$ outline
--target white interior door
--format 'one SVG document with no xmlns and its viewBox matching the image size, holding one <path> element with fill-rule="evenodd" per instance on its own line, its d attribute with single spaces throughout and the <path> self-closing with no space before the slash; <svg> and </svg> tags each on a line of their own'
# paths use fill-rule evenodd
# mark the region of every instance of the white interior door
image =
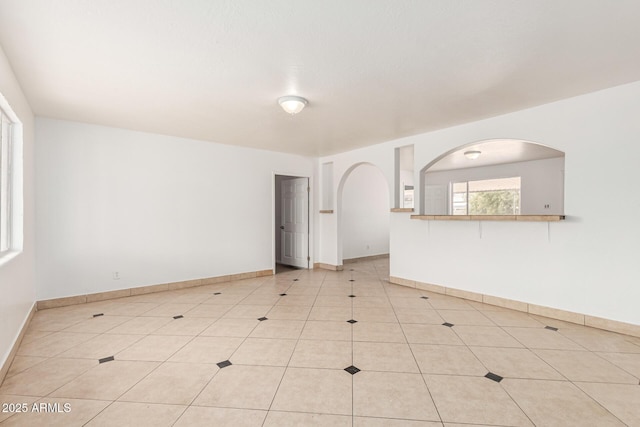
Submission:
<svg viewBox="0 0 640 427">
<path fill-rule="evenodd" d="M 282 202 L 280 233 L 281 239 L 281 263 L 287 265 L 305 268 L 308 268 L 309 263 L 308 252 L 308 236 L 309 232 L 308 215 L 309 198 L 308 185 L 309 187 L 308 178 L 297 178 L 281 181 L 281 204 Z"/>
</svg>

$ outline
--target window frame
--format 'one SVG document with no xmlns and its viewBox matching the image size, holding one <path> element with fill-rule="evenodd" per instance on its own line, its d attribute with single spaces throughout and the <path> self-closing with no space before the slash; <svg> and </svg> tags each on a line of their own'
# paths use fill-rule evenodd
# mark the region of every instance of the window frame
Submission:
<svg viewBox="0 0 640 427">
<path fill-rule="evenodd" d="M 23 243 L 23 208 L 22 145 L 23 131 L 22 124 L 4 96 L 0 92 L 0 266 L 22 251 Z"/>
<path fill-rule="evenodd" d="M 450 215 L 458 216 L 479 215 L 483 215 L 476 213 L 470 213 L 471 193 L 499 191 L 502 190 L 471 191 L 470 188 L 472 183 L 478 183 L 486 181 L 498 181 L 516 179 L 518 180 L 518 186 L 517 190 L 518 194 L 518 200 L 517 213 L 506 213 L 490 214 L 493 215 L 520 215 L 522 199 L 522 193 L 521 176 L 508 176 L 510 177 L 489 178 L 450 182 L 449 185 L 449 205 L 448 207 Z M 456 213 L 456 205 L 455 194 L 464 194 L 464 213 L 460 212 Z M 455 191 L 455 186 L 461 186 L 464 185 L 465 189 L 464 193 L 461 191 Z"/>
<path fill-rule="evenodd" d="M 12 122 L 2 109 L 0 109 L 0 255 L 8 252 L 11 248 L 11 229 L 12 217 L 11 213 L 12 195 L 12 168 L 13 164 L 12 153 Z"/>
</svg>

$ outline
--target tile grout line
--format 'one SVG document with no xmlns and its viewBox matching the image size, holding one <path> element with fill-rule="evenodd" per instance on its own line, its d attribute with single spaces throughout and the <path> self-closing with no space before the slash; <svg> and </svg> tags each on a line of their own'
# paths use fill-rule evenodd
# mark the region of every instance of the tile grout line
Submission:
<svg viewBox="0 0 640 427">
<path fill-rule="evenodd" d="M 600 352 L 592 351 L 592 352 L 595 356 L 608 363 L 623 371 L 633 377 L 640 382 L 640 376 L 637 375 L 633 372 L 631 372 L 625 368 L 621 366 L 620 366 L 614 362 L 607 359 L 600 354 L 598 353 L 607 353 L 605 352 Z M 630 353 L 612 352 L 615 354 L 640 354 L 638 353 Z"/>
<path fill-rule="evenodd" d="M 554 380 L 530 378 L 510 378 L 513 379 L 517 379 L 529 381 L 553 381 L 563 383 L 569 383 L 571 384 L 591 400 L 601 407 L 608 413 L 618 419 L 615 415 L 586 393 L 572 381 L 548 362 L 532 350 L 534 350 L 522 342 L 515 336 L 505 329 L 506 326 L 496 324 L 498 328 L 522 345 L 524 349 L 530 351 L 533 355 L 544 363 L 550 368 L 561 376 L 565 380 Z M 502 384 L 500 384 L 501 388 L 510 398 L 514 403 L 531 422 L 535 425 L 534 421 L 530 417 L 528 413 L 523 409 L 517 401 Z M 562 336 L 583 348 L 584 350 L 577 349 L 575 350 L 550 349 L 548 350 L 565 351 L 573 351 L 590 352 L 590 351 L 562 334 Z M 468 349 L 477 357 L 471 348 Z"/>
<path fill-rule="evenodd" d="M 214 374 L 191 400 L 187 407 L 183 413 L 176 421 L 177 422 L 182 416 L 186 410 L 193 406 L 193 404 L 200 396 L 203 392 L 211 383 L 218 375 L 223 368 L 218 367 L 218 370 Z M 210 327 L 214 325 L 217 321 L 222 319 L 224 315 L 234 308 L 239 306 L 242 301 L 251 295 L 256 291 L 262 286 L 263 286 L 266 279 L 263 283 L 239 301 L 237 302 L 216 320 Z M 247 339 L 252 332 L 258 327 L 259 323 L 253 327 L 253 328 L 243 339 L 233 352 L 230 354 L 226 360 L 230 360 L 233 355 L 242 345 Z M 224 286 L 220 291 L 221 291 L 233 284 L 233 282 L 229 282 L 229 285 Z M 202 332 L 198 336 L 198 337 L 202 336 Z M 216 362 L 211 363 L 216 365 Z M 256 278 L 252 278 L 251 280 Z"/>
<path fill-rule="evenodd" d="M 272 411 L 272 407 L 284 379 L 288 371 L 290 362 L 293 356 L 298 345 L 303 332 L 307 324 L 307 322 L 319 293 L 319 291 L 322 287 L 322 284 L 319 289 L 314 298 L 314 302 L 311 307 L 312 307 L 307 314 L 307 318 L 305 320 L 302 328 L 299 334 L 290 356 L 288 360 L 281 377 L 276 388 L 268 408 L 267 413 L 263 421 L 262 426 L 265 424 L 270 412 Z M 292 283 L 287 289 L 288 290 L 295 285 Z"/>
<path fill-rule="evenodd" d="M 498 384 L 503 392 L 508 396 L 511 401 L 532 424 L 535 425 L 535 423 L 528 414 L 521 406 L 516 400 L 506 389 L 500 381 Z M 455 328 L 451 328 L 456 335 L 465 346 L 467 349 L 484 368 L 490 373 L 492 372 L 478 357 L 462 337 L 460 337 L 457 331 L 453 330 Z M 526 346 L 506 331 L 499 325 L 496 324 L 496 327 L 506 333 L 515 340 L 526 349 L 532 351 Z M 492 319 L 490 319 L 494 323 Z"/>
<path fill-rule="evenodd" d="M 423 384 L 424 384 L 432 404 L 435 409 L 441 424 L 445 424 L 436 403 L 432 393 L 428 385 L 424 374 L 421 369 L 416 357 L 407 337 L 404 329 L 402 325 L 397 316 L 396 308 L 392 303 L 391 305 L 392 309 L 398 323 L 405 339 L 406 344 L 410 351 L 417 368 Z M 383 286 L 387 299 L 390 300 L 386 286 Z"/>
<path fill-rule="evenodd" d="M 527 350 L 532 351 L 530 349 L 514 336 L 507 331 L 502 326 L 498 324 L 492 319 L 485 315 L 481 311 L 474 307 L 472 308 L 479 312 L 496 326 L 489 326 L 492 327 L 496 327 L 504 332 L 509 336 L 515 340 Z M 520 410 L 529 421 L 534 425 L 535 424 L 528 414 L 520 405 L 515 399 L 506 389 L 502 384 L 499 384 L 501 388 L 511 400 Z M 462 339 L 452 326 L 451 328 L 458 338 L 479 363 L 481 365 L 489 372 L 491 371 L 478 357 L 468 344 Z M 479 377 L 468 375 L 459 375 L 472 378 L 477 378 Z M 500 348 L 498 347 L 486 346 L 489 348 Z M 566 382 L 561 380 L 554 380 L 560 382 Z M 536 354 L 532 352 L 535 356 L 539 358 Z M 560 372 L 557 373 L 564 377 Z M 556 372 L 555 368 L 551 367 Z M 469 325 L 472 326 L 477 326 L 475 325 Z M 439 314 L 439 310 L 435 309 L 437 310 Z"/>
<path fill-rule="evenodd" d="M 179 421 L 189 408 L 191 408 L 193 404 L 202 393 L 209 385 L 223 368 L 219 368 L 200 390 L 190 401 L 185 408 L 172 425 L 174 425 Z M 224 315 L 237 306 L 247 297 L 251 295 L 265 283 L 263 283 L 238 302 L 234 304 L 227 310 L 223 313 L 210 325 L 193 338 L 190 342 L 192 342 L 197 337 L 207 337 L 201 335 L 202 333 L 221 319 L 222 319 Z M 258 325 L 257 323 L 252 330 L 247 335 L 244 339 L 238 346 L 227 360 L 230 360 L 231 357 L 237 350 L 246 340 L 248 337 Z M 219 289 L 221 291 L 228 287 L 232 285 L 233 282 L 228 282 L 230 283 L 224 286 Z M 206 305 L 203 301 L 196 306 Z"/>
<path fill-rule="evenodd" d="M 619 420 L 622 424 L 626 425 L 626 423 L 617 416 L 602 404 L 595 398 L 590 395 L 580 387 L 572 381 L 569 382 L 581 393 L 581 394 L 585 396 L 589 399 L 594 402 L 606 412 L 615 418 Z"/>
<path fill-rule="evenodd" d="M 534 349 L 527 346 L 522 342 L 503 328 L 502 326 L 498 325 L 498 327 L 511 337 L 514 339 L 526 349 L 530 352 L 538 359 L 563 378 L 567 381 L 571 383 L 570 379 L 552 365 L 546 360 L 541 357 L 534 351 L 539 349 Z M 584 350 L 579 350 L 576 349 L 572 351 L 582 351 Z"/>
<path fill-rule="evenodd" d="M 190 340 L 181 347 L 173 352 L 165 361 L 158 362 L 157 366 L 150 371 L 113 400 L 93 417 L 83 425 L 85 425 L 89 423 L 98 416 L 105 411 L 115 403 L 119 401 L 119 399 L 158 369 L 171 357 L 189 343 L 195 339 L 194 335 Z M 143 340 L 145 338 L 150 336 L 151 332 L 114 354 L 114 356 L 128 349 L 132 346 Z M 184 412 L 188 409 L 189 405 L 185 405 L 185 407 L 176 420 L 180 418 Z M 124 360 L 122 361 L 135 362 L 155 362 L 153 361 L 142 361 Z M 126 403 L 137 403 L 150 404 L 147 402 L 132 402 L 126 401 Z M 84 372 L 83 375 L 96 367 L 94 367 Z M 107 331 L 100 335 L 108 335 Z M 159 328 L 154 330 L 155 331 L 162 327 L 161 325 Z M 65 384 L 66 385 L 73 381 L 73 380 Z M 136 317 L 144 317 L 140 315 Z M 78 378 L 77 376 L 74 380 Z"/>
<path fill-rule="evenodd" d="M 353 426 L 355 423 L 355 375 L 351 375 L 351 399 L 352 403 L 351 408 L 351 425 Z M 352 323 L 350 328 L 351 342 L 351 366 L 355 366 L 354 343 L 354 327 L 355 323 Z M 351 277 L 350 285 L 351 291 L 350 295 L 354 295 L 354 287 L 353 270 L 355 269 L 350 269 Z M 355 298 L 351 298 L 351 315 L 350 319 L 355 320 L 354 301 Z"/>
<path fill-rule="evenodd" d="M 265 286 L 272 286 L 277 289 L 278 284 L 265 281 L 255 285 L 254 289 L 245 289 L 250 293 L 244 294 L 242 298 L 214 320 L 212 324 L 196 335 L 188 335 L 192 338 L 178 349 L 173 352 L 168 358 L 161 362 L 144 377 L 139 380 L 126 391 L 121 394 L 118 398 L 108 401 L 101 400 L 105 402 L 111 402 L 107 406 L 91 418 L 89 422 L 94 419 L 100 414 L 115 403 L 119 398 L 141 382 L 154 372 L 165 363 L 169 363 L 168 360 L 170 358 L 190 343 L 197 337 L 200 337 L 202 332 L 222 319 L 225 314 L 234 307 L 241 306 L 240 302 L 246 300 L 249 296 L 254 295 L 262 289 L 266 290 Z M 504 331 L 509 336 L 533 354 L 537 358 L 559 375 L 563 380 L 558 379 L 550 380 L 531 378 L 523 378 L 511 377 L 508 379 L 518 379 L 538 381 L 552 381 L 560 383 L 569 383 L 575 388 L 580 390 L 581 395 L 585 396 L 590 401 L 594 401 L 608 413 L 618 419 L 615 415 L 602 405 L 594 398 L 580 388 L 579 384 L 583 382 L 589 383 L 595 381 L 571 381 L 564 375 L 539 356 L 530 348 L 505 329 L 506 328 L 520 328 L 519 326 L 511 327 L 507 325 L 503 326 L 495 324 L 495 327 Z M 569 337 L 561 334 L 565 338 L 580 347 L 585 349 L 555 349 L 551 348 L 548 350 L 556 350 L 564 352 L 579 351 L 585 353 L 592 353 L 599 359 L 627 373 L 633 377 L 637 377 L 632 373 L 627 371 L 613 362 L 606 359 L 596 351 L 583 346 Z M 301 331 L 296 340 L 296 343 L 285 368 L 285 372 L 281 378 L 278 388 L 279 389 L 296 349 L 301 340 L 302 333 L 310 320 L 311 314 L 320 293 L 321 285 L 320 289 L 316 292 L 313 304 L 308 312 Z M 45 362 L 61 358 L 60 355 L 86 343 L 97 337 L 114 335 L 107 333 L 118 326 L 117 325 L 103 332 L 96 333 L 94 337 L 82 343 L 77 344 L 52 357 L 49 357 L 20 372 L 25 372 Z M 406 344 L 409 348 L 420 373 L 435 407 L 435 402 L 427 385 L 424 379 L 424 375 L 421 371 L 410 343 L 408 342 L 406 334 L 404 330 L 403 325 L 398 319 L 397 312 L 402 310 L 402 306 L 397 308 L 392 303 L 390 305 L 396 319 L 397 324 L 399 324 L 403 333 Z M 127 335 L 140 335 L 139 339 L 119 350 L 116 355 L 130 348 L 146 337 L 153 336 L 166 336 L 164 335 L 154 335 L 154 332 L 164 327 L 164 324 L 153 331 L 145 334 L 124 334 Z M 88 369 L 48 394 L 49 395 L 37 397 L 36 401 L 42 401 L 48 398 L 60 388 L 73 381 L 94 368 L 90 367 Z M 217 375 L 218 369 L 210 381 L 205 385 L 191 402 L 183 410 L 173 423 L 177 423 L 192 404 L 213 379 Z M 378 266 L 374 265 L 373 266 L 379 281 L 382 281 L 383 288 L 387 301 L 391 302 L 389 294 L 390 289 L 380 277 Z M 47 336 L 59 332 L 63 332 L 71 334 L 81 334 L 85 332 L 70 332 L 66 330 L 72 328 L 85 320 L 80 320 L 79 322 L 65 327 L 64 329 L 50 332 Z M 355 390 L 353 376 L 352 377 L 352 410 L 351 423 L 354 424 L 356 416 L 354 412 L 355 400 L 354 402 Z M 481 361 L 468 344 L 462 340 L 456 331 L 454 331 L 465 347 L 474 354 L 480 365 L 486 368 L 485 364 Z M 351 331 L 351 357 L 352 365 L 355 361 L 354 342 L 354 332 L 352 326 Z M 249 337 L 249 336 L 258 325 L 257 323 L 253 328 L 244 338 L 244 339 L 233 352 L 232 355 L 236 353 L 238 350 Z M 528 414 L 522 409 L 511 395 L 507 391 L 503 386 L 502 388 L 521 411 L 529 418 Z M 266 423 L 267 417 L 278 391 L 277 389 L 272 399 L 269 409 L 263 421 L 263 425 Z M 155 308 L 151 308 L 133 317 L 135 318 L 152 317 L 143 315 L 154 309 Z M 352 298 L 351 305 L 352 319 L 355 315 L 355 299 Z M 277 307 L 277 302 L 271 304 L 268 314 Z M 161 307 L 166 304 L 171 304 L 166 301 L 162 303 L 156 304 L 156 308 Z M 355 292 L 354 282 L 351 282 L 351 293 Z M 610 351 L 611 353 L 620 354 L 627 354 L 627 353 L 619 351 Z M 446 309 L 432 309 L 440 316 L 440 310 L 448 310 Z M 472 306 L 474 310 L 479 312 L 486 317 L 482 311 L 477 308 Z M 196 307 L 203 306 L 205 302 L 200 302 L 196 303 Z M 322 281 L 323 285 L 326 281 L 326 275 L 324 275 Z M 618 384 L 604 381 L 601 384 Z M 460 375 L 465 377 L 476 378 L 476 376 Z M 74 357 L 66 357 L 66 359 L 77 359 Z M 292 283 L 287 289 L 294 288 Z M 372 372 L 388 372 L 386 371 L 378 371 L 372 370 Z M 438 415 L 441 419 L 437 406 L 434 408 L 438 411 Z M 267 339 L 277 339 L 276 337 L 266 338 Z M 290 411 L 297 413 L 305 411 Z M 385 419 L 388 417 L 373 417 Z M 447 374 L 432 374 L 435 375 L 449 375 Z M 632 344 L 637 345 L 633 342 L 626 340 Z M 398 418 L 389 417 L 391 419 L 402 419 Z M 101 399 L 86 399 L 89 400 L 99 400 Z M 88 358 L 76 358 L 87 360 Z M 498 347 L 488 346 L 494 348 L 500 348 Z M 161 316 L 152 316 L 155 317 L 163 317 Z M 73 315 L 74 312 L 69 311 Z M 521 327 L 527 329 L 529 327 Z M 629 352 L 628 354 L 636 354 Z M 598 380 L 594 382 L 600 383 Z M 154 402 L 152 405 L 158 404 Z M 354 277 L 352 272 L 351 277 Z M 373 342 L 380 342 L 378 341 L 370 341 Z"/>
</svg>

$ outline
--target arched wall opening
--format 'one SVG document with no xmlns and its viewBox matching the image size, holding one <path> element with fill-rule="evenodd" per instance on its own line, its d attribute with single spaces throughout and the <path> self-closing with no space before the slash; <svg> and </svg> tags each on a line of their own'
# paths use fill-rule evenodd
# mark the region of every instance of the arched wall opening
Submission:
<svg viewBox="0 0 640 427">
<path fill-rule="evenodd" d="M 342 265 L 345 260 L 369 257 L 379 255 L 385 255 L 389 253 L 389 214 L 390 210 L 389 199 L 389 185 L 382 171 L 375 165 L 364 161 L 353 165 L 346 170 L 339 183 L 337 197 L 337 257 L 338 265 Z"/>
<path fill-rule="evenodd" d="M 420 215 L 564 215 L 564 167 L 565 153 L 538 143 L 517 139 L 492 139 L 470 143 L 454 148 L 439 156 L 422 168 L 420 172 Z"/>
</svg>

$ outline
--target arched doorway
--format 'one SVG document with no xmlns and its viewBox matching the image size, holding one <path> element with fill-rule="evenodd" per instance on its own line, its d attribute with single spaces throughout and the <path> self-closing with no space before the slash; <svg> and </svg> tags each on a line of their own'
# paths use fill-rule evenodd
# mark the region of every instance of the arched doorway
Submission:
<svg viewBox="0 0 640 427">
<path fill-rule="evenodd" d="M 345 260 L 354 260 L 389 254 L 389 186 L 387 180 L 381 170 L 376 166 L 370 163 L 358 163 L 349 168 L 342 177 L 338 189 L 337 202 L 338 224 L 338 261 L 341 266 Z"/>
</svg>

